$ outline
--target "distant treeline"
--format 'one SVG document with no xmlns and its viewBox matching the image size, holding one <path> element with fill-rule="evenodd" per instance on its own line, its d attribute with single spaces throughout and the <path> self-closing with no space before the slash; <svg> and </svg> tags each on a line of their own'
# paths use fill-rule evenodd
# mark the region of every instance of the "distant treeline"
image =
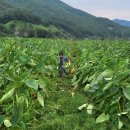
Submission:
<svg viewBox="0 0 130 130">
<path fill-rule="evenodd" d="M 16 9 L 11 9 L 11 13 L 10 10 L 6 11 L 1 15 L 0 16 L 0 23 L 6 23 L 12 20 L 18 20 L 25 21 L 35 24 L 42 24 L 42 21 L 40 17 L 36 15 L 31 12 L 26 10 Z"/>
</svg>

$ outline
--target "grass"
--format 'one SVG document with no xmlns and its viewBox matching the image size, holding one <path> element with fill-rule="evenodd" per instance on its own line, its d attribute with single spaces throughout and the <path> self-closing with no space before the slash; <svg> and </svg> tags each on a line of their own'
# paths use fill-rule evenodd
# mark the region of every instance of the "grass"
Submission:
<svg viewBox="0 0 130 130">
<path fill-rule="evenodd" d="M 79 92 L 74 91 L 71 85 L 71 78 L 65 78 L 65 77 L 61 79 L 53 79 L 53 81 L 55 81 L 58 83 L 55 85 L 53 84 L 47 88 L 47 91 L 48 97 L 45 98 L 45 106 L 44 111 L 39 104 L 35 105 L 35 107 L 32 111 L 32 113 L 36 113 L 35 114 L 33 118 L 35 117 L 35 122 L 31 122 L 27 125 L 29 126 L 28 129 L 37 130 L 103 130 L 107 130 L 105 125 L 101 125 L 95 125 L 95 120 L 93 117 L 93 115 L 89 115 L 88 116 L 86 108 L 81 111 L 78 110 L 78 107 L 85 103 L 86 103 L 86 97 L 82 92 L 78 91 Z M 72 96 L 72 92 L 74 92 L 74 97 Z M 98 129 L 97 128 L 97 126 L 100 128 Z M 30 127 L 29 125 L 30 123 Z"/>
</svg>

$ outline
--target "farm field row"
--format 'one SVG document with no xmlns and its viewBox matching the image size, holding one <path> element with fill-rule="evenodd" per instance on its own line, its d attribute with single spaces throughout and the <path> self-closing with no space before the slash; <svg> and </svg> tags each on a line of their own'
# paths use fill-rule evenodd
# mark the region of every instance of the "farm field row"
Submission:
<svg viewBox="0 0 130 130">
<path fill-rule="evenodd" d="M 130 54 L 130 41 L 84 40 L 78 41 L 54 39 L 18 38 L 0 38 L 0 126 L 2 130 L 43 130 L 115 130 L 130 130 Z M 69 72 L 69 76 L 63 76 L 63 78 L 58 78 L 58 54 L 60 50 L 63 50 L 65 55 L 71 60 L 71 65 L 65 68 Z"/>
</svg>

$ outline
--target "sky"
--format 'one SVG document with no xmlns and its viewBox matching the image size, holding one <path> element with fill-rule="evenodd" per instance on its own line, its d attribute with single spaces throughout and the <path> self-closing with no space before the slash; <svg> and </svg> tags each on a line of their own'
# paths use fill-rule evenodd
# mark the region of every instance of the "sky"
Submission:
<svg viewBox="0 0 130 130">
<path fill-rule="evenodd" d="M 73 7 L 80 9 L 98 17 L 105 17 L 110 19 L 114 19 L 119 18 L 117 19 L 122 19 L 130 21 L 130 0 L 60 0 L 72 6 Z"/>
</svg>

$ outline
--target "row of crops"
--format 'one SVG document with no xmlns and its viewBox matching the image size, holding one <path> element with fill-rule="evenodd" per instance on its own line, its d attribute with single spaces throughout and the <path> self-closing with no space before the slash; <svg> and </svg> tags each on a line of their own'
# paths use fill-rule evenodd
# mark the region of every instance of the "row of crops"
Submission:
<svg viewBox="0 0 130 130">
<path fill-rule="evenodd" d="M 80 47 L 82 51 L 80 51 L 78 55 L 81 57 L 77 59 L 76 64 L 78 69 L 72 81 L 75 88 L 76 89 L 83 91 L 86 95 L 87 99 L 86 103 L 82 105 L 79 109 L 82 110 L 84 107 L 88 109 L 88 114 L 92 114 L 96 117 L 95 122 L 96 124 L 101 123 L 110 123 L 112 129 L 116 128 L 120 129 L 129 130 L 130 128 L 130 54 L 130 42 L 120 41 L 121 42 L 110 41 L 100 42 L 94 41 L 92 41 L 88 44 L 84 44 L 84 45 Z"/>
<path fill-rule="evenodd" d="M 13 130 L 28 130 L 32 129 L 37 130 L 67 130 L 71 129 L 78 130 L 99 130 L 116 130 L 120 129 L 125 130 L 130 130 L 130 57 L 130 41 L 98 41 L 94 40 L 76 41 L 59 40 L 49 39 L 34 39 L 12 38 L 0 38 L 0 127 L 2 130 L 6 129 Z M 58 52 L 63 49 L 66 56 L 67 55 L 71 61 L 72 64 L 66 68 L 70 75 L 61 79 L 58 78 L 58 72 L 57 68 L 58 60 Z"/>
</svg>

